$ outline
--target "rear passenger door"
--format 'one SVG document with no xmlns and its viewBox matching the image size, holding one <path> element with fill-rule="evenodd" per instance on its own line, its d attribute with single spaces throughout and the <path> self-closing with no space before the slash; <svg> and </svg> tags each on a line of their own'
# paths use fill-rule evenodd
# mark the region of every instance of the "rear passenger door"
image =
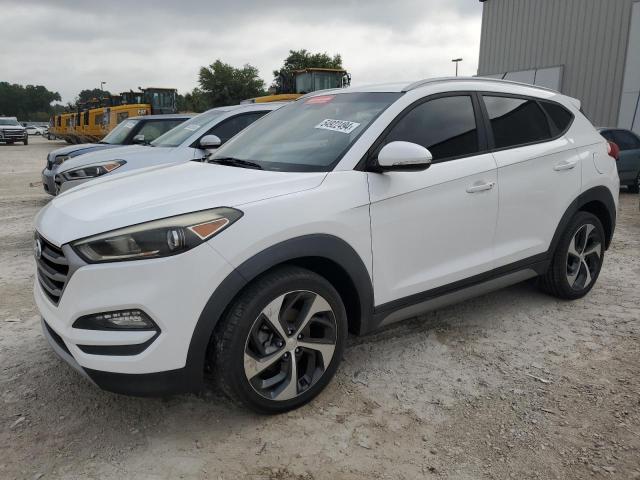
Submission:
<svg viewBox="0 0 640 480">
<path fill-rule="evenodd" d="M 493 244 L 498 206 L 496 166 L 493 157 L 486 149 L 486 138 L 482 129 L 479 105 L 475 94 L 461 92 L 426 98 L 405 110 L 370 152 L 370 157 L 377 158 L 377 153 L 386 144 L 393 141 L 405 141 L 419 144 L 429 149 L 433 156 L 432 166 L 423 171 L 397 171 L 382 173 L 368 173 L 371 204 L 370 209 L 372 240 L 374 289 L 376 306 L 422 293 L 491 270 L 493 262 Z"/>
<path fill-rule="evenodd" d="M 499 211 L 495 241 L 497 267 L 534 259 L 529 258 L 547 251 L 561 218 L 573 200 L 579 195 L 581 186 L 581 166 L 578 153 L 566 134 L 574 116 L 562 106 L 554 102 L 542 102 L 531 98 L 485 92 L 482 96 L 489 125 L 489 140 L 498 169 Z"/>
</svg>

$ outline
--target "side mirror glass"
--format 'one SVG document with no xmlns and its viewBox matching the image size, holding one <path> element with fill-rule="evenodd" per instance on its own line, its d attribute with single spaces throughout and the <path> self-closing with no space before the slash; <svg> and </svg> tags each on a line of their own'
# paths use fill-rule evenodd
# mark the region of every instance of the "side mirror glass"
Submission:
<svg viewBox="0 0 640 480">
<path fill-rule="evenodd" d="M 144 144 L 146 143 L 144 134 L 139 134 L 134 136 L 132 141 L 133 141 L 134 144 Z"/>
<path fill-rule="evenodd" d="M 378 155 L 377 162 L 379 167 L 382 171 L 403 170 L 407 171 L 416 170 L 423 170 L 429 167 L 433 158 L 429 150 L 422 146 L 414 143 L 401 141 L 394 141 L 384 146 L 380 151 Z"/>
<path fill-rule="evenodd" d="M 219 147 L 222 143 L 219 137 L 215 135 L 210 134 L 206 135 L 200 139 L 199 144 L 200 148 L 207 150 L 215 149 Z"/>
</svg>

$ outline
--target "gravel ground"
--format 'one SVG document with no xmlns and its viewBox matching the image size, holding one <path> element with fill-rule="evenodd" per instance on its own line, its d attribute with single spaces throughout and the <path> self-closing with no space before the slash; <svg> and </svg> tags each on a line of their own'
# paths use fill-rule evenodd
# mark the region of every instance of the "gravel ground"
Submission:
<svg viewBox="0 0 640 480">
<path fill-rule="evenodd" d="M 392 479 L 573 479 L 596 478 L 640 479 L 640 215 L 637 195 L 622 193 L 617 231 L 597 285 L 585 299 L 569 303 L 550 298 L 526 283 L 447 308 L 366 337 L 350 339 L 341 368 L 331 385 L 310 405 L 282 416 L 261 417 L 233 406 L 216 391 L 161 399 L 136 399 L 102 392 L 84 380 L 52 353 L 41 334 L 31 290 L 33 281 L 32 234 L 34 214 L 49 200 L 37 183 L 46 152 L 62 144 L 35 138 L 30 145 L 0 146 L 0 322 L 0 478 L 5 479 L 123 479 L 238 479 Z"/>
</svg>

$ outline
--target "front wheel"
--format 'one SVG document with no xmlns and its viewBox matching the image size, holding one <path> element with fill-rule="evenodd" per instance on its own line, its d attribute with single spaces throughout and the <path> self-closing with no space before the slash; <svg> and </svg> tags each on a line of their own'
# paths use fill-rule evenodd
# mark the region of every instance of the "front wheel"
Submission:
<svg viewBox="0 0 640 480">
<path fill-rule="evenodd" d="M 546 274 L 540 277 L 540 285 L 543 290 L 552 295 L 564 299 L 577 299 L 586 295 L 594 285 L 598 277 L 603 263 L 605 234 L 600 220 L 593 214 L 581 211 L 574 216 L 566 230 L 562 235 L 554 253 L 551 264 Z"/>
<path fill-rule="evenodd" d="M 24 145 L 28 145 L 28 137 L 25 137 L 23 141 Z"/>
<path fill-rule="evenodd" d="M 307 403 L 323 390 L 333 376 L 341 359 L 347 335 L 347 321 L 345 309 L 339 294 L 326 279 L 308 270 L 296 267 L 282 267 L 259 278 L 247 287 L 232 304 L 214 333 L 212 356 L 214 372 L 221 389 L 231 398 L 260 413 L 279 413 L 297 408 Z"/>
<path fill-rule="evenodd" d="M 635 181 L 634 184 L 628 185 L 628 192 L 636 194 L 640 193 L 640 174 L 639 172 L 638 176 Z"/>
</svg>

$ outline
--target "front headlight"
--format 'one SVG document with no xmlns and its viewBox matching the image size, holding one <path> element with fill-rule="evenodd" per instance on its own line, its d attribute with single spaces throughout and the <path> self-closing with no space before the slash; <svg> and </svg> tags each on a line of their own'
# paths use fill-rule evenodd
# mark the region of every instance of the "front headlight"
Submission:
<svg viewBox="0 0 640 480">
<path fill-rule="evenodd" d="M 61 174 L 64 179 L 68 181 L 95 178 L 111 172 L 119 168 L 127 162 L 123 160 L 113 160 L 105 162 L 93 164 L 63 172 Z"/>
<path fill-rule="evenodd" d="M 53 164 L 54 165 L 60 165 L 65 161 L 69 159 L 71 157 L 68 155 L 59 155 L 55 157 Z"/>
<path fill-rule="evenodd" d="M 85 260 L 90 263 L 136 260 L 164 257 L 179 254 L 195 247 L 208 240 L 235 222 L 243 215 L 241 211 L 226 207 L 220 207 L 176 216 L 144 223 L 116 230 L 77 241 L 71 244 L 75 251 Z"/>
</svg>

